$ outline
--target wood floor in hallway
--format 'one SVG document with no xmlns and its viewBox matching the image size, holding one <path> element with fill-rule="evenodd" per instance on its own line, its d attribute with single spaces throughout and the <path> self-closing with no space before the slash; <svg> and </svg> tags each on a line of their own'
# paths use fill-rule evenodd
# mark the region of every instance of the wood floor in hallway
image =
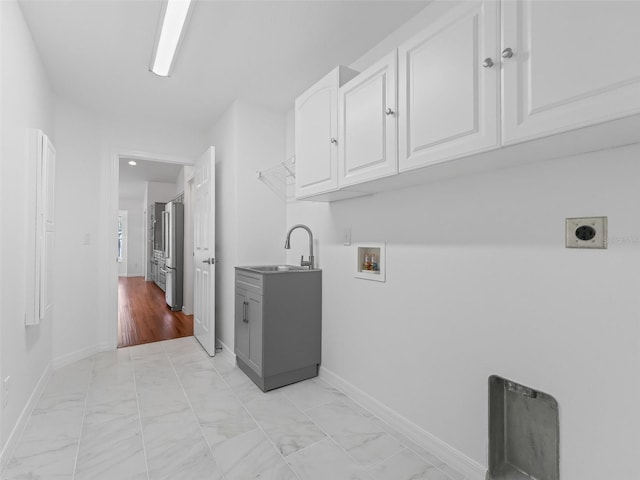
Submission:
<svg viewBox="0 0 640 480">
<path fill-rule="evenodd" d="M 186 315 L 182 312 L 172 312 L 166 304 L 164 292 L 152 281 L 145 281 L 143 277 L 119 277 L 118 294 L 118 347 L 124 347 L 193 335 L 193 315 Z"/>
</svg>

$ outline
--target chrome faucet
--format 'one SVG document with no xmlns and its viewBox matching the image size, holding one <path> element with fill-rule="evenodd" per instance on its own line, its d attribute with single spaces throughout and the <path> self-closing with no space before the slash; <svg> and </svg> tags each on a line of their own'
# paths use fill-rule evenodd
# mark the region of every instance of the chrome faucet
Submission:
<svg viewBox="0 0 640 480">
<path fill-rule="evenodd" d="M 304 262 L 304 256 L 301 256 L 301 261 L 300 266 L 309 266 L 309 269 L 314 269 L 313 243 L 313 236 L 310 228 L 302 224 L 298 224 L 291 227 L 286 235 L 286 239 L 284 247 L 286 249 L 290 249 L 290 238 L 291 234 L 295 229 L 300 228 L 306 230 L 309 236 L 309 260 Z"/>
</svg>

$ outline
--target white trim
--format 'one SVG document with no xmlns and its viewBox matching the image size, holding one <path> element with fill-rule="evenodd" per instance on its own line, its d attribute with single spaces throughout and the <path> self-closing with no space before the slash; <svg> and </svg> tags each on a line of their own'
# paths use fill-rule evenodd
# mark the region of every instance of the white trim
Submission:
<svg viewBox="0 0 640 480">
<path fill-rule="evenodd" d="M 235 364 L 235 355 L 234 351 L 223 342 L 217 336 L 216 341 L 216 346 L 219 346 L 223 349 L 217 354 L 224 356 L 229 356 L 233 361 Z"/>
<path fill-rule="evenodd" d="M 425 430 L 397 412 L 388 407 L 335 373 L 321 365 L 318 376 L 360 404 L 376 416 L 429 452 L 463 475 L 467 480 L 485 480 L 486 468 Z"/>
<path fill-rule="evenodd" d="M 15 447 L 23 432 L 29 419 L 53 373 L 53 369 L 52 362 L 49 362 L 28 400 L 8 438 L 0 455 L 0 471 L 4 470 L 6 465 L 13 455 Z"/>
<path fill-rule="evenodd" d="M 101 343 L 88 346 L 74 352 L 57 357 L 52 360 L 52 365 L 54 370 L 57 370 L 65 366 L 87 358 L 97 353 L 112 350 L 107 342 L 103 342 Z"/>
</svg>

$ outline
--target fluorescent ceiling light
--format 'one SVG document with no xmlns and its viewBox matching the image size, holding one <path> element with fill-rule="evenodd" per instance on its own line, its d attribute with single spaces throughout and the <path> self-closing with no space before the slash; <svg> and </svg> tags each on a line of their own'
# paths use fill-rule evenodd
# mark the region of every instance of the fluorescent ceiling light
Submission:
<svg viewBox="0 0 640 480">
<path fill-rule="evenodd" d="M 137 164 L 137 162 L 133 160 L 131 160 L 127 163 L 132 166 L 138 165 Z"/>
<path fill-rule="evenodd" d="M 164 11 L 164 16 L 161 25 L 160 33 L 157 37 L 156 48 L 152 60 L 151 71 L 160 76 L 169 76 L 175 55 L 188 14 L 191 0 L 166 0 Z"/>
</svg>

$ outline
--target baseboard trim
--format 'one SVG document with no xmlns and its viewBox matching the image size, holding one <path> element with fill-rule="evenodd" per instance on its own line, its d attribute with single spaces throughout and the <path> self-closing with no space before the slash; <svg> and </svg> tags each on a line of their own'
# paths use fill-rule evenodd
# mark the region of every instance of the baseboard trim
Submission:
<svg viewBox="0 0 640 480">
<path fill-rule="evenodd" d="M 102 343 L 91 345 L 77 351 L 54 358 L 52 362 L 54 370 L 84 359 L 101 352 L 112 350 L 107 342 L 102 342 Z"/>
<path fill-rule="evenodd" d="M 17 421 L 0 453 L 0 471 L 4 470 L 14 451 L 15 447 L 23 432 L 29 419 L 53 373 L 53 367 L 52 362 L 49 362 L 30 396 Z"/>
<path fill-rule="evenodd" d="M 451 467 L 462 474 L 469 480 L 485 480 L 486 468 L 446 443 L 379 401 L 327 368 L 321 366 L 319 370 L 319 376 L 324 380 L 344 393 L 402 434 L 443 461 Z"/>
<path fill-rule="evenodd" d="M 222 350 L 221 351 L 216 353 L 217 354 L 227 357 L 233 362 L 235 362 L 235 355 L 234 351 L 218 338 L 216 338 L 216 345 L 222 348 Z"/>
</svg>

